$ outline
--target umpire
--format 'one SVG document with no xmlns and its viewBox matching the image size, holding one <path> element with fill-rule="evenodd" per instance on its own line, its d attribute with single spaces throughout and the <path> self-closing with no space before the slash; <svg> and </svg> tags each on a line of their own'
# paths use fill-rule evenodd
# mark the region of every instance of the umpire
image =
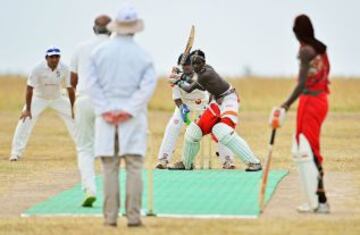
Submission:
<svg viewBox="0 0 360 235">
<path fill-rule="evenodd" d="M 95 133 L 95 155 L 101 158 L 103 168 L 104 186 L 104 199 L 103 212 L 106 226 L 116 226 L 120 205 L 119 180 L 119 167 L 121 158 L 125 159 L 127 175 L 126 180 L 126 212 L 129 227 L 142 225 L 140 215 L 142 191 L 142 172 L 144 157 L 146 152 L 147 124 L 147 105 L 152 95 L 156 85 L 156 77 L 151 57 L 133 40 L 134 34 L 143 30 L 143 21 L 139 19 L 136 11 L 131 5 L 124 5 L 120 10 L 115 18 L 107 27 L 115 36 L 98 47 L 92 52 L 87 78 L 89 82 L 89 95 L 94 105 L 96 114 Z M 119 154 L 115 149 L 115 145 L 119 145 Z"/>
</svg>

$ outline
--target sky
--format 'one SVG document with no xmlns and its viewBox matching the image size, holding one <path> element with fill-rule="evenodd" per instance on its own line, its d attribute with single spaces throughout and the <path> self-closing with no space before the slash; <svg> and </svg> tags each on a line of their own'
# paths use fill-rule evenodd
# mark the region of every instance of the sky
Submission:
<svg viewBox="0 0 360 235">
<path fill-rule="evenodd" d="M 316 37 L 327 44 L 332 67 L 332 75 L 343 76 L 360 76 L 360 27 L 359 0 L 195 0 L 128 0 L 137 8 L 139 15 L 145 22 L 145 30 L 135 36 L 135 40 L 152 55 L 158 75 L 167 74 L 176 61 L 178 56 L 184 49 L 189 31 L 192 24 L 196 27 L 194 49 L 200 48 L 205 51 L 208 63 L 224 76 L 233 76 L 242 75 L 247 72 L 261 76 L 287 76 L 295 75 L 298 69 L 297 52 L 299 46 L 292 32 L 293 19 L 299 14 L 305 13 L 311 17 L 314 25 Z M 62 61 L 68 64 L 75 47 L 78 43 L 93 37 L 92 26 L 94 17 L 100 14 L 114 16 L 124 1 L 112 0 L 1 0 L 0 13 L 0 73 L 28 73 L 33 65 L 44 59 L 44 52 L 49 45 L 57 45 L 63 51 Z"/>
</svg>

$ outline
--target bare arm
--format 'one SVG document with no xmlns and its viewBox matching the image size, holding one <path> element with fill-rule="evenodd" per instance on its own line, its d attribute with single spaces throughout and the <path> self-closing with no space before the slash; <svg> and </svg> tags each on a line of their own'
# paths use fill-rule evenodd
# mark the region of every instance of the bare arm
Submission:
<svg viewBox="0 0 360 235">
<path fill-rule="evenodd" d="M 74 108 L 75 98 L 75 89 L 72 87 L 68 87 L 67 89 L 68 95 L 70 101 L 71 107 L 71 111 L 72 117 L 74 120 L 74 110 L 73 106 Z"/>
<path fill-rule="evenodd" d="M 77 73 L 71 72 L 70 79 L 70 83 L 73 88 L 76 89 L 78 82 L 78 77 Z"/>
<path fill-rule="evenodd" d="M 316 56 L 316 53 L 313 48 L 307 46 L 303 48 L 302 48 L 300 52 L 300 59 L 301 61 L 299 73 L 299 78 L 297 86 L 294 89 L 292 93 L 288 98 L 281 106 L 282 107 L 286 109 L 287 111 L 290 107 L 297 99 L 303 92 L 305 87 L 306 82 L 308 73 L 310 68 L 310 63 L 312 59 Z"/>
<path fill-rule="evenodd" d="M 189 84 L 183 81 L 180 81 L 177 85 L 183 90 L 188 93 L 190 93 L 196 89 L 204 89 L 196 82 L 192 82 L 194 83 Z"/>
<path fill-rule="evenodd" d="M 31 111 L 31 107 L 33 92 L 33 87 L 29 86 L 27 86 L 26 93 L 26 111 L 32 112 Z"/>
<path fill-rule="evenodd" d="M 33 93 L 33 87 L 28 85 L 26 89 L 26 100 L 25 111 L 24 109 L 20 117 L 23 121 L 24 122 L 28 116 L 31 120 L 32 119 L 31 108 L 32 99 Z"/>
</svg>

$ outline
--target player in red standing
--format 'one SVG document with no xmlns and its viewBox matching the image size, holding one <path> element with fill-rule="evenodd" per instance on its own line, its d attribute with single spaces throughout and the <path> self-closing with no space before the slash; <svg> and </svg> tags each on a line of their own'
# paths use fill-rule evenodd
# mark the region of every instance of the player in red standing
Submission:
<svg viewBox="0 0 360 235">
<path fill-rule="evenodd" d="M 292 149 L 293 159 L 299 171 L 301 181 L 307 201 L 296 209 L 300 212 L 329 213 L 330 209 L 326 196 L 323 183 L 323 170 L 322 166 L 323 158 L 320 152 L 320 135 L 321 127 L 328 111 L 329 76 L 330 66 L 326 50 L 326 46 L 320 41 L 315 38 L 312 24 L 309 17 L 305 15 L 300 15 L 295 18 L 293 29 L 296 37 L 300 44 L 298 57 L 300 61 L 300 68 L 298 78 L 298 83 L 289 98 L 282 104 L 280 109 L 288 110 L 295 100 L 299 98 L 299 102 L 297 112 L 297 123 L 296 132 Z"/>
</svg>

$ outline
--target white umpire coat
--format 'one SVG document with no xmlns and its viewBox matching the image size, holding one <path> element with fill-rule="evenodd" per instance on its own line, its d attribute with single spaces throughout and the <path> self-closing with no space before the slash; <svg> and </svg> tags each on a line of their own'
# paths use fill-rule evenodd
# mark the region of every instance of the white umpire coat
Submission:
<svg viewBox="0 0 360 235">
<path fill-rule="evenodd" d="M 87 91 L 89 96 L 93 103 L 97 117 L 95 126 L 95 156 L 114 156 L 114 139 L 115 127 L 107 123 L 102 119 L 101 114 L 110 111 L 119 110 L 127 112 L 133 115 L 131 119 L 119 125 L 119 155 L 136 154 L 144 156 L 146 152 L 147 126 L 147 105 L 151 97 L 156 86 L 156 76 L 152 60 L 148 54 L 135 42 L 132 36 L 117 35 L 93 50 L 90 60 L 87 77 L 88 83 Z"/>
</svg>

